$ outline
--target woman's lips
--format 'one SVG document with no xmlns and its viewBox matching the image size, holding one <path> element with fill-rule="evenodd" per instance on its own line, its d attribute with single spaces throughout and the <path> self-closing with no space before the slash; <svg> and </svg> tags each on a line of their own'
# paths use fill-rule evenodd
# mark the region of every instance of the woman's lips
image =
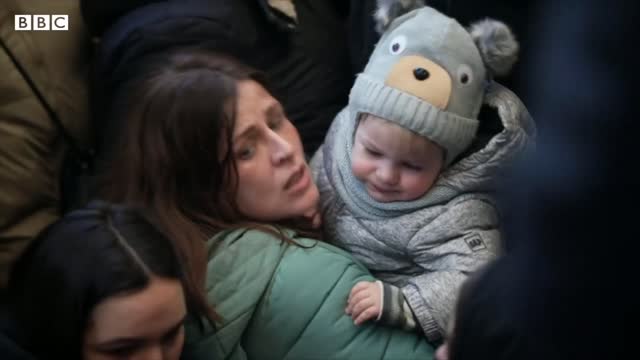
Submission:
<svg viewBox="0 0 640 360">
<path fill-rule="evenodd" d="M 289 178 L 285 184 L 284 189 L 285 191 L 292 190 L 297 190 L 297 189 L 307 179 L 306 174 L 306 167 L 305 165 L 301 165 Z"/>
</svg>

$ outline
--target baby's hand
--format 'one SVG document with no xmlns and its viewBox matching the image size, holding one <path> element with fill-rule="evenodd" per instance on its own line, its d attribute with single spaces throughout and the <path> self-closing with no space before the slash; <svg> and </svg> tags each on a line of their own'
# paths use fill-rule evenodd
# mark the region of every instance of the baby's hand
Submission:
<svg viewBox="0 0 640 360">
<path fill-rule="evenodd" d="M 356 284 L 352 289 L 348 299 L 348 304 L 345 312 L 352 317 L 355 325 L 359 325 L 370 319 L 377 319 L 382 309 L 382 285 L 379 281 L 375 282 L 362 281 Z"/>
</svg>

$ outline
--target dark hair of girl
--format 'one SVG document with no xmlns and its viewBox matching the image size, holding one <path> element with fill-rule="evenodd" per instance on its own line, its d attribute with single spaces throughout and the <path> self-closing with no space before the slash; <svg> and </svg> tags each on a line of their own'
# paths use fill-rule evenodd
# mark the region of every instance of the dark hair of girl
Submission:
<svg viewBox="0 0 640 360">
<path fill-rule="evenodd" d="M 84 334 L 93 309 L 96 305 L 110 297 L 140 291 L 147 287 L 153 277 L 179 280 L 183 285 L 188 310 L 196 316 L 206 311 L 186 289 L 184 273 L 172 242 L 137 210 L 95 201 L 87 207 L 70 213 L 44 230 L 29 246 L 12 268 L 8 290 L 11 309 L 17 329 L 17 341 L 37 358 L 66 359 L 80 359 Z"/>
</svg>

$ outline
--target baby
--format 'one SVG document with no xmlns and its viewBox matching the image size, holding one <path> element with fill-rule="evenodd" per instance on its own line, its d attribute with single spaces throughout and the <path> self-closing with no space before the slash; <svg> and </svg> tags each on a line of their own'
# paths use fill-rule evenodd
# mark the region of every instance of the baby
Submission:
<svg viewBox="0 0 640 360">
<path fill-rule="evenodd" d="M 428 7 L 421 7 L 381 25 L 385 30 L 364 71 L 358 77 L 352 89 L 348 106 L 335 119 L 322 147 L 313 158 L 311 165 L 321 193 L 321 208 L 326 236 L 329 241 L 349 251 L 380 279 L 376 282 L 361 282 L 355 285 L 349 297 L 346 311 L 358 325 L 371 319 L 383 324 L 411 329 L 421 329 L 430 341 L 439 341 L 444 334 L 461 284 L 469 274 L 496 257 L 500 249 L 498 212 L 491 194 L 499 173 L 532 142 L 535 131 L 533 122 L 524 106 L 513 93 L 493 81 L 493 76 L 507 74 L 516 59 L 518 45 L 508 27 L 497 21 L 487 20 L 474 24 L 468 32 L 454 20 Z M 503 127 L 487 141 L 476 135 L 479 127 L 478 114 L 483 103 L 497 109 Z"/>
</svg>

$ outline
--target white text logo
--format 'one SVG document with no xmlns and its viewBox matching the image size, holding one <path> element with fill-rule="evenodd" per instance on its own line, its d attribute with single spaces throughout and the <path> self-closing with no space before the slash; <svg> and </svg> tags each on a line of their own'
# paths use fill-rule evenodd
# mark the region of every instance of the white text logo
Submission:
<svg viewBox="0 0 640 360">
<path fill-rule="evenodd" d="M 65 31 L 69 29 L 68 15 L 14 15 L 14 29 L 17 31 Z"/>
</svg>

